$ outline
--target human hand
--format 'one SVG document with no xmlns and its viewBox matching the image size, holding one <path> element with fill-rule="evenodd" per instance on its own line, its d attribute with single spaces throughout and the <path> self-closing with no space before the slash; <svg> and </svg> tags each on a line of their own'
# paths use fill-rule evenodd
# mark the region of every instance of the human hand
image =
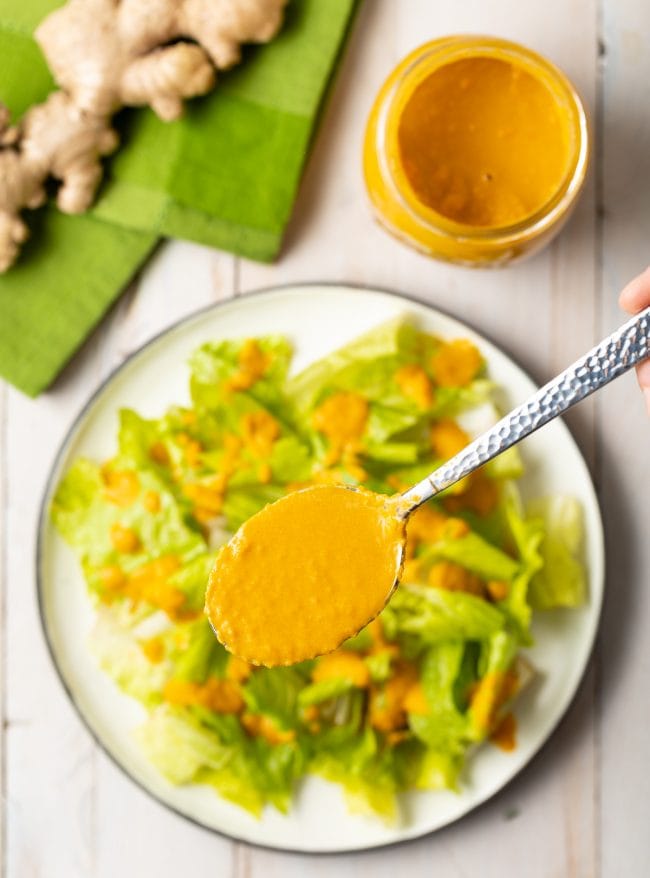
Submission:
<svg viewBox="0 0 650 878">
<path fill-rule="evenodd" d="M 628 283 L 621 293 L 619 299 L 619 303 L 622 308 L 631 314 L 635 314 L 650 306 L 650 266 L 641 274 Z M 650 358 L 636 366 L 638 382 L 644 395 L 647 411 L 650 416 Z"/>
</svg>

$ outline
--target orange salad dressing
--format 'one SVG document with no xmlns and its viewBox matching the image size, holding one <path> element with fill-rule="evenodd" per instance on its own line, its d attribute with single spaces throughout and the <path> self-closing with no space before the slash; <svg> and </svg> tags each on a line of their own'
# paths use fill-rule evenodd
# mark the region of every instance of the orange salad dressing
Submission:
<svg viewBox="0 0 650 878">
<path fill-rule="evenodd" d="M 505 226 L 518 222 L 542 207 L 554 194 L 567 171 L 568 151 L 566 122 L 555 97 L 540 80 L 508 61 L 485 57 L 470 57 L 442 66 L 418 85 L 403 109 L 398 129 L 400 158 L 406 177 L 418 201 L 452 220 L 473 226 Z"/>
<path fill-rule="evenodd" d="M 211 574 L 206 597 L 206 611 L 219 640 L 234 654 L 254 664 L 272 666 L 289 664 L 330 652 L 368 623 L 385 606 L 400 572 L 406 526 L 396 517 L 393 505 L 386 497 L 362 490 L 352 490 L 340 485 L 318 485 L 289 494 L 249 519 L 220 553 Z"/>
<path fill-rule="evenodd" d="M 370 112 L 364 144 L 363 164 L 367 191 L 377 218 L 394 235 L 430 256 L 471 265 L 503 264 L 535 251 L 557 233 L 569 215 L 584 184 L 589 154 L 589 136 L 586 115 L 578 95 L 562 72 L 543 57 L 520 45 L 493 37 L 460 35 L 436 39 L 417 48 L 388 76 Z"/>
</svg>

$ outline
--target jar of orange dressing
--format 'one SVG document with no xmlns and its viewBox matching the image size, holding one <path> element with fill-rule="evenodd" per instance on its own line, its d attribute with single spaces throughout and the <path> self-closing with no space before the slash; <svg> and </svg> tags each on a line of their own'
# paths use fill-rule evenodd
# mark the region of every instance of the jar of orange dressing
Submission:
<svg viewBox="0 0 650 878">
<path fill-rule="evenodd" d="M 379 93 L 368 120 L 364 146 L 364 172 L 367 189 L 378 219 L 394 235 L 430 256 L 472 266 L 501 266 L 538 250 L 558 232 L 570 214 L 583 187 L 589 158 L 589 136 L 586 112 L 577 93 L 563 73 L 543 57 L 513 42 L 486 36 L 452 36 L 432 41 L 415 50 L 392 72 Z"/>
</svg>

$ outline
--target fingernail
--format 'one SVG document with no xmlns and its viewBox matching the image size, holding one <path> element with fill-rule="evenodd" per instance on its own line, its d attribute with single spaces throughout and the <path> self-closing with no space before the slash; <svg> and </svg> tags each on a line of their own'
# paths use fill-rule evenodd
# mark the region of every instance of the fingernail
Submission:
<svg viewBox="0 0 650 878">
<path fill-rule="evenodd" d="M 650 416 L 650 387 L 643 388 L 643 393 L 645 401 L 648 416 Z"/>
</svg>

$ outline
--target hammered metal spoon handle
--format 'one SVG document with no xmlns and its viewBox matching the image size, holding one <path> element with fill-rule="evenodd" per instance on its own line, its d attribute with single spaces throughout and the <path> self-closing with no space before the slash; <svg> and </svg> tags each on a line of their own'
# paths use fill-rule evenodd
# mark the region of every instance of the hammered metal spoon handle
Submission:
<svg viewBox="0 0 650 878">
<path fill-rule="evenodd" d="M 638 314 L 598 344 L 585 355 L 549 382 L 526 401 L 514 409 L 490 429 L 472 442 L 419 483 L 401 495 L 399 505 L 400 517 L 406 517 L 424 502 L 468 475 L 484 464 L 566 411 L 574 405 L 650 356 L 650 307 Z"/>
</svg>

